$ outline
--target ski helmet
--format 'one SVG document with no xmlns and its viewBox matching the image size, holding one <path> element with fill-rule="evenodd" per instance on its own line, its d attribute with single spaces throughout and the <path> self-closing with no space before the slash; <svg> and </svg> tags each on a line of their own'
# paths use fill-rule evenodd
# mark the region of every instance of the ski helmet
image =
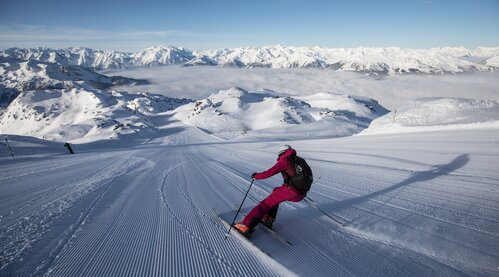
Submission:
<svg viewBox="0 0 499 277">
<path fill-rule="evenodd" d="M 286 150 L 291 149 L 293 148 L 289 145 L 284 145 L 280 147 L 277 153 L 278 155 L 279 156 L 285 152 Z"/>
</svg>

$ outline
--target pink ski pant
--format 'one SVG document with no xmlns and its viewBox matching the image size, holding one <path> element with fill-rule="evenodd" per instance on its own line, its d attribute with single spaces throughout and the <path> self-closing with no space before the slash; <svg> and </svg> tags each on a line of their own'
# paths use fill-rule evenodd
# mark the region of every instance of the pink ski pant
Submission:
<svg viewBox="0 0 499 277">
<path fill-rule="evenodd" d="M 277 207 L 280 203 L 286 201 L 299 202 L 306 196 L 290 188 L 283 184 L 282 186 L 275 188 L 269 196 L 263 200 L 254 208 L 250 212 L 243 220 L 242 223 L 250 228 L 254 228 L 266 214 L 268 214 L 270 210 Z"/>
</svg>

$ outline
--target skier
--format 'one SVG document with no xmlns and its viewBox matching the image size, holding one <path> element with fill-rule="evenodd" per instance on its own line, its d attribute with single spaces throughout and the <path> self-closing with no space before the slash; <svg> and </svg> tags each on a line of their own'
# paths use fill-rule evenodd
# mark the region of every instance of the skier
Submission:
<svg viewBox="0 0 499 277">
<path fill-rule="evenodd" d="M 278 210 L 279 204 L 285 201 L 299 202 L 306 196 L 308 189 L 305 191 L 299 190 L 291 185 L 290 178 L 296 174 L 296 171 L 294 161 L 297 153 L 290 145 L 284 145 L 278 152 L 277 163 L 269 169 L 260 173 L 254 173 L 250 176 L 255 180 L 265 179 L 280 173 L 283 175 L 284 182 L 281 186 L 274 189 L 272 193 L 249 212 L 242 222 L 235 224 L 234 227 L 240 233 L 249 238 L 255 227 L 260 223 L 271 229 L 275 220 Z"/>
</svg>

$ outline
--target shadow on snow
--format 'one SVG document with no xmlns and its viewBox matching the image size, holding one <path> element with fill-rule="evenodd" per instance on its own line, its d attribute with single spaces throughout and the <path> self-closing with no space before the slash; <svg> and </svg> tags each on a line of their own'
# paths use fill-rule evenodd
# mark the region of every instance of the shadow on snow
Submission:
<svg viewBox="0 0 499 277">
<path fill-rule="evenodd" d="M 438 178 L 438 177 L 446 175 L 463 167 L 470 161 L 469 154 L 463 154 L 458 156 L 448 163 L 434 166 L 428 170 L 415 172 L 411 174 L 408 178 L 398 183 L 380 190 L 368 194 L 331 203 L 325 204 L 318 204 L 317 206 L 321 209 L 333 215 L 338 212 L 366 202 L 376 197 L 410 185 L 419 182 L 423 182 Z M 319 217 L 322 214 L 318 213 Z"/>
</svg>

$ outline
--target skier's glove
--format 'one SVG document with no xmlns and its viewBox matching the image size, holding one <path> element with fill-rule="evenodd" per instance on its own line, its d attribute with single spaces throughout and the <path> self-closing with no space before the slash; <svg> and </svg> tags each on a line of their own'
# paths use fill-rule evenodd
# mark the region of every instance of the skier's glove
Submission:
<svg viewBox="0 0 499 277">
<path fill-rule="evenodd" d="M 254 179 L 256 178 L 254 177 L 258 174 L 256 172 L 254 173 L 252 173 L 251 178 Z"/>
</svg>

